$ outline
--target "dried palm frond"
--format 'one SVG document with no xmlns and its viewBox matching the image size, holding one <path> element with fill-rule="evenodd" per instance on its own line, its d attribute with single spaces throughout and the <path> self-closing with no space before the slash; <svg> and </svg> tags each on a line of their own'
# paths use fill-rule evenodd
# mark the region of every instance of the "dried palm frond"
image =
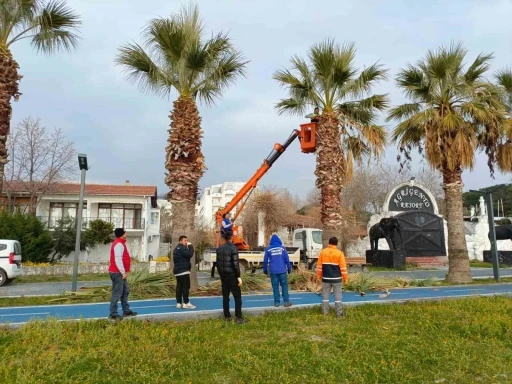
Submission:
<svg viewBox="0 0 512 384">
<path fill-rule="evenodd" d="M 504 172 L 508 172 L 512 171 L 512 142 L 508 139 L 507 142 L 503 144 L 498 145 L 498 151 L 497 149 L 496 160 L 500 171 Z"/>
<path fill-rule="evenodd" d="M 129 273 L 127 278 L 130 291 L 130 297 L 134 299 L 142 299 L 160 297 L 166 298 L 172 296 L 175 291 L 175 286 L 176 282 L 174 277 L 167 272 L 162 272 L 150 273 L 148 267 L 139 271 Z M 48 302 L 60 302 L 91 301 L 91 299 L 98 301 L 109 300 L 111 295 L 111 286 L 99 286 L 95 287 L 84 287 L 80 288 L 79 292 L 65 292 L 65 297 L 58 298 L 49 300 Z"/>
</svg>

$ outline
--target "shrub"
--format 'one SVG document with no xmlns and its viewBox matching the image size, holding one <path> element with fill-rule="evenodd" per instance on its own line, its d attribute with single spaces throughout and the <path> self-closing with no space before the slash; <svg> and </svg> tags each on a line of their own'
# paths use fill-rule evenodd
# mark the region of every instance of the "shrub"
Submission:
<svg viewBox="0 0 512 384">
<path fill-rule="evenodd" d="M 75 250 L 76 234 L 76 222 L 74 218 L 65 218 L 58 221 L 58 226 L 54 229 L 53 236 L 55 245 L 50 262 L 58 261 L 64 257 L 66 257 Z M 83 251 L 93 248 L 99 244 L 108 244 L 112 242 L 113 238 L 112 234 L 114 230 L 114 225 L 98 219 L 96 220 L 90 221 L 89 226 L 81 235 L 80 250 Z"/>
<path fill-rule="evenodd" d="M 42 262 L 46 262 L 54 244 L 52 237 L 49 231 L 37 217 L 31 214 L 27 215 L 19 212 L 12 214 L 5 211 L 0 211 L 0 238 L 5 239 L 16 240 L 20 242 L 22 249 L 23 261 Z"/>
</svg>

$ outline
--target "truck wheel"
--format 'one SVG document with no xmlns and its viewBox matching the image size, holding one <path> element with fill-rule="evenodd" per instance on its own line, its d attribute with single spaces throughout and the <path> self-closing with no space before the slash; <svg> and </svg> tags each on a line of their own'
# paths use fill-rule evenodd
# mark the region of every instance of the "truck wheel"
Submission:
<svg viewBox="0 0 512 384">
<path fill-rule="evenodd" d="M 1 269 L 0 270 L 0 286 L 2 286 L 6 284 L 7 282 L 7 275 L 5 271 Z"/>
<path fill-rule="evenodd" d="M 316 259 L 315 261 L 311 262 L 310 267 L 309 269 L 314 272 L 316 273 L 317 261 Z"/>
<path fill-rule="evenodd" d="M 240 270 L 240 274 L 242 275 L 245 274 L 245 268 L 244 264 L 240 263 L 239 266 Z"/>
</svg>

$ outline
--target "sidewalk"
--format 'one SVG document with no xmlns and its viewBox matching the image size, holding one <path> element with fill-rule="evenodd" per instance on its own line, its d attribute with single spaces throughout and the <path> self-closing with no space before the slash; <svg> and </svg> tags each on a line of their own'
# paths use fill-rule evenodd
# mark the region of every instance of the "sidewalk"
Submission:
<svg viewBox="0 0 512 384">
<path fill-rule="evenodd" d="M 30 283 L 17 284 L 15 280 L 11 285 L 0 287 L 0 297 L 40 296 L 51 295 L 58 295 L 71 290 L 71 275 L 70 282 Z M 377 276 L 383 276 L 392 278 L 396 276 L 402 276 L 407 278 L 420 279 L 425 279 L 432 276 L 439 280 L 444 280 L 448 269 L 447 267 L 442 267 L 436 270 L 393 271 L 371 272 Z M 473 278 L 493 278 L 493 273 L 492 268 L 471 268 Z M 77 285 L 79 288 L 83 286 L 102 286 L 111 284 L 111 280 L 104 280 L 100 281 L 95 281 L 91 282 L 79 281 Z M 198 273 L 199 285 L 205 285 L 209 282 L 216 280 L 211 278 L 209 272 L 202 271 Z M 512 277 L 512 268 L 500 268 L 500 277 Z"/>
<path fill-rule="evenodd" d="M 347 292 L 343 294 L 343 305 L 348 306 L 375 303 L 392 303 L 408 301 L 437 300 L 451 298 L 458 298 L 474 296 L 512 295 L 512 284 L 481 285 L 437 287 L 396 289 L 392 290 L 390 295 L 385 298 L 382 292 L 368 293 L 363 297 L 354 292 Z M 41 320 L 52 318 L 60 320 L 74 320 L 85 319 L 89 320 L 106 319 L 109 313 L 109 303 L 89 303 L 84 304 L 49 305 L 41 306 L 13 307 L 0 308 L 0 323 L 13 327 L 21 326 L 30 320 L 36 319 Z M 191 302 L 196 305 L 196 309 L 187 310 L 183 309 L 177 309 L 175 299 L 159 299 L 130 301 L 131 308 L 140 314 L 134 319 L 145 320 L 186 320 L 222 316 L 222 298 L 217 296 L 191 298 Z M 257 315 L 270 310 L 290 310 L 294 308 L 301 308 L 319 306 L 322 299 L 318 294 L 310 292 L 294 292 L 289 294 L 293 306 L 289 308 L 279 307 L 275 309 L 272 294 L 256 295 L 243 295 L 243 314 Z M 232 313 L 234 300 L 230 299 Z M 331 307 L 334 301 L 331 294 Z"/>
</svg>

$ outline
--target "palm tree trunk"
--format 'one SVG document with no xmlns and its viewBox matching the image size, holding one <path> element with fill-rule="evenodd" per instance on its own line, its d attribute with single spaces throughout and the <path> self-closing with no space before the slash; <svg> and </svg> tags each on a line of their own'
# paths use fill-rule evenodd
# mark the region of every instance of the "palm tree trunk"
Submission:
<svg viewBox="0 0 512 384">
<path fill-rule="evenodd" d="M 315 174 L 317 176 L 316 185 L 320 190 L 321 196 L 321 219 L 323 227 L 323 244 L 326 246 L 330 237 L 335 236 L 339 237 L 342 229 L 343 221 L 341 210 L 341 195 L 343 184 L 345 169 L 345 162 L 343 150 L 341 146 L 341 135 L 339 127 L 339 121 L 335 114 L 331 112 L 324 112 L 317 126 L 317 158 Z"/>
<path fill-rule="evenodd" d="M 0 47 L 0 193 L 3 191 L 4 169 L 5 165 L 8 161 L 8 156 L 6 144 L 7 138 L 10 132 L 10 123 L 12 115 L 11 98 L 14 98 L 16 102 L 21 94 L 18 91 L 18 81 L 22 78 L 18 73 L 19 66 L 8 49 L 4 47 Z"/>
<path fill-rule="evenodd" d="M 466 243 L 463 218 L 462 181 L 462 170 L 458 167 L 453 171 L 443 171 L 443 186 L 445 194 L 445 204 L 448 233 L 448 249 L 449 269 L 447 277 L 448 281 L 454 283 L 470 283 L 472 280 Z"/>
<path fill-rule="evenodd" d="M 165 181 L 171 190 L 166 197 L 172 204 L 172 217 L 171 238 L 173 247 L 177 246 L 179 236 L 183 235 L 188 236 L 192 241 L 194 234 L 195 206 L 198 195 L 198 184 L 206 169 L 204 162 L 204 157 L 201 151 L 202 139 L 201 120 L 194 99 L 181 96 L 174 103 L 173 110 L 170 116 L 171 125 L 166 153 L 166 168 L 167 172 Z M 197 270 L 195 266 L 195 254 L 192 260 L 193 267 L 191 273 L 191 291 L 196 292 L 198 287 Z"/>
</svg>

